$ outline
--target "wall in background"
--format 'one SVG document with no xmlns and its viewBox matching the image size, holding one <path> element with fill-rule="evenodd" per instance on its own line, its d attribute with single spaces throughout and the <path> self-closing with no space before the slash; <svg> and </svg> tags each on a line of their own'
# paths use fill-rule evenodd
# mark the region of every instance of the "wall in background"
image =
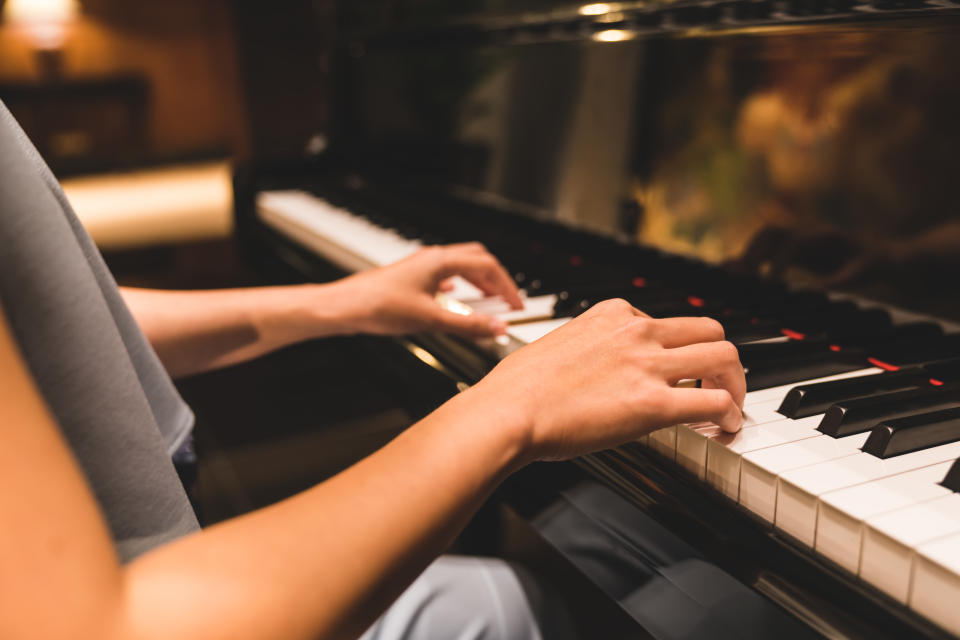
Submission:
<svg viewBox="0 0 960 640">
<path fill-rule="evenodd" d="M 82 78 L 135 74 L 142 75 L 150 85 L 146 147 L 148 160 L 161 161 L 214 153 L 227 155 L 242 154 L 246 149 L 245 115 L 238 70 L 232 3 L 228 0 L 171 0 L 140 2 L 125 0 L 80 0 L 82 17 L 72 28 L 63 50 L 63 80 L 68 81 Z M 23 33 L 15 27 L 0 23 L 0 83 L 36 81 L 40 78 L 33 50 Z"/>
</svg>

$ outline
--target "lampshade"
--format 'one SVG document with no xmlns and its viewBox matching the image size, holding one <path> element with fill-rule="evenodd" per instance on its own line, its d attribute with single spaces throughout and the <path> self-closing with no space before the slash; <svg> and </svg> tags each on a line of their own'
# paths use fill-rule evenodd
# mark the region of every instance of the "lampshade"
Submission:
<svg viewBox="0 0 960 640">
<path fill-rule="evenodd" d="M 29 35 L 35 46 L 42 49 L 53 49 L 61 47 L 66 36 L 67 25 L 79 15 L 79 0 L 7 0 L 4 6 L 3 17 L 8 24 L 21 26 Z"/>
</svg>

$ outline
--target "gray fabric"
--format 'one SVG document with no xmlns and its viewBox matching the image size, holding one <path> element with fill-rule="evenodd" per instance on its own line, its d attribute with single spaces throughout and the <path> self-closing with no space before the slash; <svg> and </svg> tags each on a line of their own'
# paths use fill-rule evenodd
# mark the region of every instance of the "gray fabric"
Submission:
<svg viewBox="0 0 960 640">
<path fill-rule="evenodd" d="M 500 559 L 457 556 L 441 556 L 428 567 L 379 620 L 362 636 L 360 640 L 543 640 L 529 597 L 516 574 L 517 568 Z M 569 634 L 553 636 L 557 638 L 573 638 L 573 629 L 568 629 Z"/>
<path fill-rule="evenodd" d="M 33 376 L 80 464 L 108 520 L 120 558 L 126 561 L 156 546 L 200 528 L 169 457 L 190 432 L 194 418 L 127 309 L 102 258 L 71 209 L 56 180 L 5 107 L 0 102 L 0 303 Z"/>
</svg>

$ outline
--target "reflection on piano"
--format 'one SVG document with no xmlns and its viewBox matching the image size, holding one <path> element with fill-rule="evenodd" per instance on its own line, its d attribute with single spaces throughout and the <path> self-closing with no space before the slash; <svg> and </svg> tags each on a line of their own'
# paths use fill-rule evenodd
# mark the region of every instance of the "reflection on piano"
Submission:
<svg viewBox="0 0 960 640">
<path fill-rule="evenodd" d="M 678 425 L 655 432 L 637 443 L 578 460 L 586 475 L 616 489 L 629 503 L 670 523 L 688 540 L 715 533 L 714 553 L 739 535 L 755 557 L 724 560 L 725 568 L 821 635 L 960 635 L 960 469 L 960 302 L 955 284 L 960 276 L 960 192 L 955 185 L 960 132 L 960 13 L 951 2 L 775 2 L 738 0 L 718 3 L 618 3 L 552 7 L 547 1 L 493 13 L 480 1 L 449 11 L 397 11 L 398 3 L 375 3 L 381 10 L 341 7 L 337 122 L 330 150 L 321 161 L 291 168 L 256 167 L 238 185 L 238 225 L 255 251 L 284 259 L 309 278 L 316 255 L 348 273 L 393 262 L 431 244 L 480 240 L 502 260 L 527 295 L 525 311 L 500 313 L 511 323 L 506 339 L 476 344 L 445 336 L 419 336 L 416 340 L 463 383 L 472 383 L 509 352 L 546 334 L 601 300 L 620 296 L 653 316 L 707 315 L 720 321 L 741 354 L 748 384 L 743 432 L 731 435 L 710 424 Z M 499 309 L 465 281 L 449 297 L 486 313 Z M 610 595 L 639 622 L 647 620 L 622 598 Z M 598 490 L 576 490 L 567 496 L 607 495 Z"/>
</svg>

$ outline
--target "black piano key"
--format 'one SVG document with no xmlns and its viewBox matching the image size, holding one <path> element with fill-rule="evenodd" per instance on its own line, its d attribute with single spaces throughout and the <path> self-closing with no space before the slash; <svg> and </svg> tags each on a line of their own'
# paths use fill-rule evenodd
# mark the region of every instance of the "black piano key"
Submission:
<svg viewBox="0 0 960 640">
<path fill-rule="evenodd" d="M 865 335 L 873 334 L 891 327 L 889 315 L 884 311 L 875 309 L 867 310 L 852 308 L 843 303 L 835 303 L 823 311 L 799 316 L 785 321 L 790 329 L 811 337 L 823 337 L 834 339 L 834 335 L 839 336 L 861 333 Z"/>
<path fill-rule="evenodd" d="M 528 293 L 537 295 L 556 294 L 564 291 L 577 290 L 589 291 L 594 289 L 601 290 L 613 285 L 626 288 L 632 286 L 631 279 L 620 273 L 613 275 L 603 270 L 598 269 L 560 266 L 555 268 L 545 268 L 541 266 L 529 269 L 517 268 L 510 264 L 510 270 L 517 285 L 526 289 Z"/>
<path fill-rule="evenodd" d="M 720 317 L 720 321 L 724 328 L 726 339 L 739 347 L 745 344 L 761 340 L 765 340 L 778 337 L 784 337 L 780 328 L 781 322 L 767 322 L 749 323 L 729 324 Z"/>
<path fill-rule="evenodd" d="M 787 359 L 777 362 L 768 362 L 749 368 L 746 372 L 747 391 L 750 391 L 801 382 L 807 380 L 838 374 L 865 368 L 864 355 L 855 351 L 847 352 L 835 352 L 829 351 Z"/>
<path fill-rule="evenodd" d="M 872 330 L 864 326 L 850 330 L 850 339 L 838 341 L 828 332 L 827 337 L 813 338 L 806 336 L 801 340 L 793 340 L 789 342 L 751 345 L 747 345 L 741 348 L 741 360 L 746 367 L 753 363 L 761 364 L 765 361 L 776 361 L 782 358 L 796 355 L 821 353 L 828 350 L 837 352 L 855 350 L 861 347 L 870 350 L 874 345 L 894 341 L 924 340 L 938 335 L 940 327 L 933 323 L 917 323 L 879 328 L 875 324 Z"/>
<path fill-rule="evenodd" d="M 960 383 L 941 387 L 931 386 L 909 390 L 886 393 L 836 403 L 827 410 L 818 428 L 822 433 L 835 437 L 841 437 L 869 430 L 882 421 L 895 419 L 921 413 L 956 407 L 960 407 Z"/>
<path fill-rule="evenodd" d="M 960 407 L 956 407 L 892 420 L 886 420 L 874 427 L 862 449 L 865 453 L 869 453 L 880 458 L 888 458 L 960 440 Z"/>
<path fill-rule="evenodd" d="M 785 343 L 784 352 L 815 352 L 827 349 L 835 350 L 855 348 L 863 348 L 871 351 L 878 345 L 885 345 L 891 343 L 905 343 L 935 339 L 942 334 L 942 329 L 935 323 L 923 322 L 880 328 L 873 331 L 849 328 L 844 335 L 821 333 L 817 336 L 803 335 L 804 341 Z M 728 338 L 735 343 L 748 341 L 740 337 L 742 335 L 754 340 L 794 333 L 776 328 L 785 323 L 759 321 L 746 325 L 733 325 L 720 318 L 728 334 Z M 755 350 L 762 354 L 766 345 L 743 345 L 748 351 Z M 741 356 L 744 363 L 753 357 L 741 351 Z M 772 358 L 778 349 L 770 349 L 769 353 Z M 796 346 L 805 342 L 810 346 Z M 746 329 L 743 333 L 739 332 L 741 328 Z"/>
<path fill-rule="evenodd" d="M 690 282 L 687 291 L 692 295 L 715 301 L 725 301 L 729 307 L 728 314 L 738 313 L 755 315 L 764 310 L 780 308 L 789 313 L 800 313 L 819 307 L 817 296 L 801 296 L 784 289 L 767 289 L 765 284 L 751 287 L 746 285 L 708 284 L 701 282 Z"/>
<path fill-rule="evenodd" d="M 828 332 L 829 339 L 834 343 L 845 346 L 859 346 L 870 348 L 887 345 L 893 343 L 902 343 L 919 342 L 936 339 L 942 336 L 943 330 L 938 324 L 931 322 L 916 322 L 896 326 L 880 327 L 873 331 L 856 328 L 850 328 Z"/>
<path fill-rule="evenodd" d="M 684 296 L 675 299 L 649 302 L 638 301 L 634 303 L 631 297 L 626 298 L 638 308 L 654 318 L 662 318 L 696 316 L 702 316 L 716 318 L 719 314 L 718 308 L 695 296 Z"/>
<path fill-rule="evenodd" d="M 728 340 L 737 344 L 772 338 L 785 338 L 784 330 L 785 324 L 778 316 L 783 315 L 792 315 L 788 313 L 780 314 L 780 309 L 776 306 L 769 308 L 759 308 L 755 306 L 745 312 L 739 309 L 722 308 L 716 318 L 723 326 Z"/>
<path fill-rule="evenodd" d="M 834 303 L 822 308 L 801 313 L 792 313 L 778 314 L 775 309 L 769 315 L 760 310 L 757 315 L 749 319 L 750 323 L 768 327 L 774 324 L 781 334 L 799 339 L 828 340 L 827 330 L 851 329 L 858 328 L 863 332 L 873 334 L 890 328 L 883 317 L 870 311 L 866 312 L 860 310 L 852 303 Z M 721 316 L 721 323 L 726 320 Z"/>
<path fill-rule="evenodd" d="M 932 384 L 952 382 L 956 382 L 960 381 L 960 358 L 948 359 L 925 363 L 922 367 L 924 371 L 930 374 Z"/>
<path fill-rule="evenodd" d="M 846 346 L 855 346 L 872 343 L 890 334 L 894 329 L 885 316 L 872 311 L 836 310 L 826 308 L 818 312 L 794 317 L 785 317 L 778 320 L 783 334 L 798 339 L 817 341 Z M 916 335 L 911 332 L 904 335 Z"/>
<path fill-rule="evenodd" d="M 813 312 L 829 306 L 833 303 L 824 293 L 803 291 L 798 292 L 785 291 L 777 295 L 746 300 L 736 306 L 737 313 L 757 315 L 771 315 L 777 312 L 787 313 L 793 315 Z"/>
<path fill-rule="evenodd" d="M 832 340 L 837 341 L 856 336 L 869 336 L 889 332 L 893 325 L 889 313 L 882 309 L 873 308 L 869 309 L 863 309 L 858 312 L 843 316 L 838 323 L 829 325 L 824 330 L 826 337 Z"/>
<path fill-rule="evenodd" d="M 663 317 L 665 311 L 676 313 L 682 311 L 686 315 L 695 315 L 696 309 L 682 292 L 675 289 L 659 287 L 648 287 L 610 288 L 598 287 L 588 292 L 572 289 L 559 292 L 554 310 L 554 317 L 566 317 L 578 315 L 601 301 L 613 298 L 623 298 L 639 309 L 656 317 Z"/>
<path fill-rule="evenodd" d="M 849 316 L 860 313 L 860 309 L 855 303 L 848 301 L 832 301 L 826 307 L 797 313 L 784 320 L 789 320 L 789 328 L 799 331 L 821 329 L 835 324 L 839 321 L 845 320 Z"/>
<path fill-rule="evenodd" d="M 954 461 L 943 480 L 942 480 L 940 484 L 951 491 L 960 492 L 960 459 Z"/>
<path fill-rule="evenodd" d="M 960 333 L 954 333 L 921 340 L 905 340 L 877 346 L 871 349 L 871 355 L 877 360 L 899 366 L 904 366 L 960 357 Z"/>
<path fill-rule="evenodd" d="M 827 341 L 788 340 L 783 342 L 773 342 L 744 345 L 739 348 L 741 362 L 746 367 L 759 366 L 766 362 L 776 362 L 795 357 L 822 353 L 830 350 L 830 345 Z"/>
<path fill-rule="evenodd" d="M 568 286 L 556 292 L 559 302 L 572 302 L 578 299 L 586 299 L 599 301 L 615 297 L 623 297 L 630 296 L 637 300 L 645 299 L 652 302 L 680 300 L 686 297 L 683 291 L 670 287 L 649 283 L 643 279 L 628 279 L 622 278 L 615 281 L 595 284 L 588 286 Z"/>
<path fill-rule="evenodd" d="M 777 411 L 790 419 L 798 419 L 826 412 L 831 405 L 841 402 L 885 393 L 929 386 L 929 373 L 919 368 L 900 371 L 868 375 L 795 387 L 788 392 Z"/>
</svg>

